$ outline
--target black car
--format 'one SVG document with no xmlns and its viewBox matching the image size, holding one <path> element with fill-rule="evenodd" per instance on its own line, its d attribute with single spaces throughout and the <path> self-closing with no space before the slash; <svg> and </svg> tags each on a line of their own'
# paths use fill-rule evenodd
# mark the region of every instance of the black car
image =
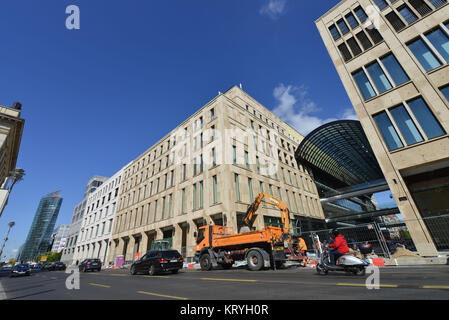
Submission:
<svg viewBox="0 0 449 320">
<path fill-rule="evenodd" d="M 31 269 L 29 265 L 27 264 L 16 264 L 12 269 L 10 275 L 10 277 L 19 276 L 23 276 L 25 275 L 30 276 L 31 274 Z"/>
<path fill-rule="evenodd" d="M 176 273 L 183 268 L 183 258 L 180 253 L 176 250 L 152 250 L 148 252 L 140 259 L 139 259 L 132 264 L 130 270 L 130 274 L 134 275 L 138 273 L 143 273 L 153 275 L 157 273 L 164 272 L 169 272 Z"/>
<path fill-rule="evenodd" d="M 84 259 L 79 265 L 79 271 L 86 272 L 90 270 L 94 270 L 101 271 L 102 264 L 100 260 L 101 259 Z"/>
<path fill-rule="evenodd" d="M 52 271 L 65 270 L 67 265 L 62 262 L 55 262 L 51 264 L 48 268 L 48 270 Z"/>
</svg>

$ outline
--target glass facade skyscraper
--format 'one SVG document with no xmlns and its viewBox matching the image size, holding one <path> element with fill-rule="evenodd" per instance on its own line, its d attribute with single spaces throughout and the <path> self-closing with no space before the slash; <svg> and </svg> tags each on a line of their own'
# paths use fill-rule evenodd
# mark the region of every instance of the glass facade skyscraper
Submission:
<svg viewBox="0 0 449 320">
<path fill-rule="evenodd" d="M 34 218 L 28 235 L 20 256 L 20 260 L 25 261 L 34 259 L 37 255 L 51 250 L 52 239 L 51 238 L 63 199 L 60 197 L 58 192 L 53 192 L 41 198 L 39 205 Z"/>
</svg>

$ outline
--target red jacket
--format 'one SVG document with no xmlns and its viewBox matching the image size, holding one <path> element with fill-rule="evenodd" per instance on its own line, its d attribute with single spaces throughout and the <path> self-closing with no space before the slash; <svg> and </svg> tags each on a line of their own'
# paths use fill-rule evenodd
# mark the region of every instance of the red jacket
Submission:
<svg viewBox="0 0 449 320">
<path fill-rule="evenodd" d="M 334 238 L 334 243 L 329 245 L 328 247 L 331 248 L 336 249 L 342 254 L 344 254 L 348 252 L 349 250 L 347 243 L 342 234 L 340 234 Z"/>
</svg>

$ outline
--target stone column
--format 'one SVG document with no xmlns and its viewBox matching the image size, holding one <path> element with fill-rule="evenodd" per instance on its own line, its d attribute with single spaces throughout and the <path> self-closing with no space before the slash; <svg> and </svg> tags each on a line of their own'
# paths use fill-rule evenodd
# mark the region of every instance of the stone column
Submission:
<svg viewBox="0 0 449 320">
<path fill-rule="evenodd" d="M 179 224 L 174 224 L 174 231 L 172 247 L 180 252 L 181 252 L 182 242 L 182 229 Z"/>
<path fill-rule="evenodd" d="M 141 235 L 141 241 L 140 245 L 141 249 L 141 256 L 142 256 L 149 250 L 148 245 L 148 234 L 146 232 L 142 232 Z"/>
<path fill-rule="evenodd" d="M 135 239 L 133 236 L 129 236 L 129 238 L 127 250 L 126 254 L 125 261 L 133 261 L 133 253 L 134 249 Z"/>
</svg>

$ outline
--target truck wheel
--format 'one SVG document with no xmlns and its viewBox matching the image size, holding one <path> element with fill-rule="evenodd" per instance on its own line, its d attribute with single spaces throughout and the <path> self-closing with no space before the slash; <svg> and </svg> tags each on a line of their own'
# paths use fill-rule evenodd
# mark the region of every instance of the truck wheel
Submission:
<svg viewBox="0 0 449 320">
<path fill-rule="evenodd" d="M 259 251 L 255 250 L 251 250 L 247 255 L 247 264 L 250 270 L 253 271 L 258 271 L 262 269 L 264 265 L 263 257 L 261 253 Z"/>
<path fill-rule="evenodd" d="M 200 266 L 203 271 L 207 271 L 211 270 L 212 267 L 210 255 L 206 253 L 200 257 Z"/>
</svg>

